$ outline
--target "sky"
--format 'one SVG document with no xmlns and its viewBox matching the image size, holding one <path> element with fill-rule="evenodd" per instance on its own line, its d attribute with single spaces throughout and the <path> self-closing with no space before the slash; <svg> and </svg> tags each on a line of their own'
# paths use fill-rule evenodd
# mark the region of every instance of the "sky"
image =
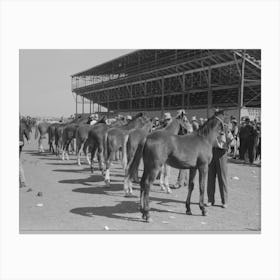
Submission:
<svg viewBox="0 0 280 280">
<path fill-rule="evenodd" d="M 75 103 L 74 94 L 71 93 L 71 75 L 102 63 L 133 51 L 135 50 L 115 49 L 106 49 L 102 50 L 20 50 L 19 55 L 19 105 L 20 115 L 40 116 L 67 117 L 75 113 Z M 85 105 L 85 112 L 89 111 L 89 105 Z M 79 105 L 79 112 L 81 112 L 81 105 Z"/>
</svg>

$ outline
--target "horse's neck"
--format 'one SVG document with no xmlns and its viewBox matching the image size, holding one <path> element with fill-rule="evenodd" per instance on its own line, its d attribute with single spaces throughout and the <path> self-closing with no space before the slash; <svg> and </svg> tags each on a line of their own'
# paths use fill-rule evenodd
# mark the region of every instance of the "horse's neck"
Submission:
<svg viewBox="0 0 280 280">
<path fill-rule="evenodd" d="M 122 127 L 124 128 L 122 129 L 132 129 L 137 128 L 139 127 L 139 123 L 138 119 L 135 119 L 131 121 Z"/>
<path fill-rule="evenodd" d="M 209 132 L 207 136 L 206 137 L 208 141 L 210 144 L 211 145 L 213 146 L 215 143 L 220 133 L 217 130 L 217 126 L 214 127 L 216 128 L 214 128 L 210 131 Z"/>
<path fill-rule="evenodd" d="M 178 122 L 173 121 L 165 127 L 165 131 L 167 131 L 173 134 L 178 134 L 180 126 L 179 126 Z"/>
</svg>

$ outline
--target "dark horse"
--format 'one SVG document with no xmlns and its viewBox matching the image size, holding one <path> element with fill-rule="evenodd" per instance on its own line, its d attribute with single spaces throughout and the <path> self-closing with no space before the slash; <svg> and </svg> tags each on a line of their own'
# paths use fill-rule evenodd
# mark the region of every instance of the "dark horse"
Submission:
<svg viewBox="0 0 280 280">
<path fill-rule="evenodd" d="M 141 188 L 140 201 L 140 210 L 144 220 L 149 221 L 150 216 L 149 211 L 149 191 L 151 186 L 155 180 L 163 164 L 166 164 L 174 168 L 181 169 L 190 169 L 188 196 L 186 202 L 186 214 L 190 215 L 192 214 L 190 206 L 191 195 L 194 187 L 194 179 L 198 168 L 199 174 L 199 188 L 200 192 L 199 205 L 203 216 L 207 215 L 204 203 L 204 198 L 205 182 L 208 171 L 208 166 L 212 158 L 212 148 L 218 136 L 223 129 L 223 123 L 224 115 L 222 110 L 214 114 L 207 122 L 194 133 L 189 135 L 179 136 L 170 133 L 166 131 L 158 131 L 149 135 L 144 144 L 138 148 L 133 161 L 131 171 L 133 175 L 134 171 L 134 168 L 137 168 L 137 158 L 143 156 L 144 170 L 140 184 Z"/>
<path fill-rule="evenodd" d="M 29 142 L 31 138 L 32 126 L 32 125 L 27 122 L 24 119 L 20 120 L 19 129 L 19 140 L 22 142 L 19 149 L 20 149 L 20 154 L 24 145 L 24 135 L 28 142 Z"/>
<path fill-rule="evenodd" d="M 128 163 L 126 167 L 125 172 L 124 186 L 125 196 L 129 196 L 132 195 L 132 178 L 135 181 L 136 174 L 139 167 L 141 157 L 137 157 L 137 161 L 134 162 L 134 167 L 131 166 L 134 160 L 135 154 L 139 146 L 146 142 L 146 138 L 151 130 L 152 122 L 147 122 L 147 124 L 142 128 L 135 129 L 130 132 L 128 139 L 126 149 L 127 147 L 127 159 Z M 179 117 L 173 119 L 166 127 L 160 128 L 161 130 L 154 131 L 152 134 L 157 133 L 161 131 L 164 131 L 175 135 L 180 134 L 182 135 L 186 133 L 188 129 L 181 116 L 177 116 Z M 168 181 L 169 177 L 169 168 L 164 163 L 161 169 L 160 184 L 161 188 L 168 193 L 172 193 L 171 192 Z M 131 167 L 135 173 L 133 175 Z M 137 164 L 137 169 L 135 166 Z"/>
<path fill-rule="evenodd" d="M 114 155 L 121 149 L 124 151 L 124 145 L 126 144 L 125 139 L 126 137 L 132 129 L 143 127 L 145 125 L 147 118 L 143 113 L 139 113 L 133 117 L 131 121 L 124 125 L 123 126 L 110 128 L 106 133 L 104 139 L 104 155 L 106 168 L 105 173 L 105 183 L 108 188 L 110 185 L 110 171 L 111 163 L 113 160 Z M 126 155 L 123 155 L 123 161 L 126 157 Z"/>
</svg>

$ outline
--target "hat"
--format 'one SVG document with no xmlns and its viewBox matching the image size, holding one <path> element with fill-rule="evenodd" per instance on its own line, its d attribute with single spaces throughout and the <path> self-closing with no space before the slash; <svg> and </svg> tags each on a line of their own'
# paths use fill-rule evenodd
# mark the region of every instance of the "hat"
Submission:
<svg viewBox="0 0 280 280">
<path fill-rule="evenodd" d="M 236 123 L 237 123 L 237 120 L 235 118 L 230 121 Z"/>
<path fill-rule="evenodd" d="M 181 109 L 177 111 L 177 116 L 182 115 L 180 114 L 184 114 L 185 116 L 186 113 L 184 109 Z"/>
<path fill-rule="evenodd" d="M 249 117 L 245 117 L 245 120 L 246 122 L 251 120 L 250 119 Z"/>
<path fill-rule="evenodd" d="M 170 120 L 172 118 L 170 113 L 168 112 L 166 113 L 164 113 L 164 120 Z"/>
<path fill-rule="evenodd" d="M 132 117 L 129 115 L 127 115 L 126 118 L 128 120 L 132 120 Z"/>
<path fill-rule="evenodd" d="M 192 121 L 197 121 L 196 116 L 193 116 L 192 119 Z"/>
<path fill-rule="evenodd" d="M 155 117 L 154 120 L 159 120 L 159 118 L 157 117 Z"/>
</svg>

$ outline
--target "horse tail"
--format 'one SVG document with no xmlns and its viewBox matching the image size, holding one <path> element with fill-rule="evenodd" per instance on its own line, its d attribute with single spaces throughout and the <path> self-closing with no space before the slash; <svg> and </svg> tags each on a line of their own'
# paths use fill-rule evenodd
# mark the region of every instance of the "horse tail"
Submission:
<svg viewBox="0 0 280 280">
<path fill-rule="evenodd" d="M 128 178 L 132 179 L 135 173 L 138 169 L 140 163 L 141 157 L 142 159 L 143 151 L 145 146 L 146 140 L 146 138 L 145 138 L 141 140 L 141 141 L 138 145 L 137 149 L 135 153 L 132 161 L 130 165 L 127 166 L 126 171 Z"/>
<path fill-rule="evenodd" d="M 38 125 L 36 125 L 35 130 L 35 141 L 38 137 L 39 133 Z"/>
<path fill-rule="evenodd" d="M 108 155 L 108 133 L 106 132 L 104 136 L 103 143 L 103 153 L 104 159 L 106 162 Z"/>
<path fill-rule="evenodd" d="M 127 159 L 127 143 L 129 138 L 129 134 L 128 134 L 126 135 L 125 135 L 123 143 L 122 152 L 123 152 L 122 163 L 124 169 L 126 169 L 128 160 Z"/>
</svg>

